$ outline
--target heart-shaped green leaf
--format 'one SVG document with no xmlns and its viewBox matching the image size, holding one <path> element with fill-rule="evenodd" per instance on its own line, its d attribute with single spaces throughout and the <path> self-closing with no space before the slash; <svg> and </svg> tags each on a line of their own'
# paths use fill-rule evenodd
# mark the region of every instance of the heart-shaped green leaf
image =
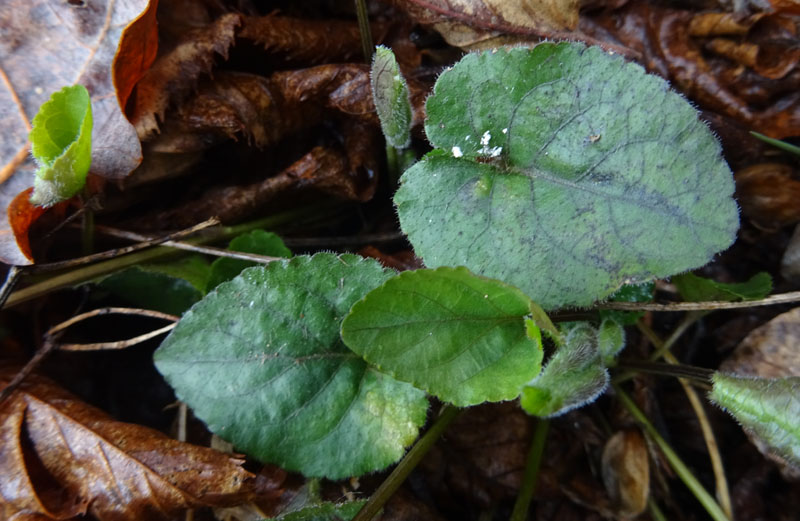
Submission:
<svg viewBox="0 0 800 521">
<path fill-rule="evenodd" d="M 446 402 L 462 407 L 483 402 L 516 399 L 522 385 L 539 373 L 542 356 L 540 332 L 530 317 L 532 303 L 522 292 L 501 282 L 473 275 L 466 268 L 443 268 L 404 272 L 373 291 L 354 306 L 342 325 L 342 336 L 347 346 L 383 371 L 402 381 L 409 382 Z"/>
<path fill-rule="evenodd" d="M 792 377 L 773 379 L 742 377 L 715 372 L 713 376 L 713 387 L 709 397 L 715 403 L 726 410 L 739 421 L 743 428 L 765 442 L 775 454 L 785 459 L 793 465 L 800 468 L 800 378 Z"/>
<path fill-rule="evenodd" d="M 720 157 L 720 146 L 692 106 L 658 77 L 645 74 L 642 68 L 597 48 L 567 42 L 541 44 L 532 49 L 513 49 L 470 54 L 440 76 L 426 105 L 428 138 L 437 149 L 406 172 L 395 198 L 402 227 L 427 266 L 463 265 L 480 274 L 516 285 L 545 309 L 569 305 L 587 305 L 614 292 L 620 285 L 671 275 L 705 264 L 715 253 L 730 246 L 738 226 L 738 211 L 732 197 L 734 186 L 730 170 Z"/>
<path fill-rule="evenodd" d="M 537 377 L 522 389 L 521 407 L 530 414 L 542 417 L 552 417 L 560 415 L 591 402 L 601 395 L 608 385 L 609 377 L 603 358 L 613 350 L 614 342 L 609 342 L 606 329 L 598 331 L 586 323 L 577 323 L 569 330 L 564 341 L 550 359 Z M 607 352 L 603 353 L 600 349 L 601 338 Z"/>
<path fill-rule="evenodd" d="M 52 94 L 49 100 L 42 105 L 33 120 L 30 136 L 32 154 L 39 166 L 34 179 L 34 191 L 30 201 L 41 206 L 49 206 L 70 198 L 83 188 L 91 162 L 91 138 L 93 122 L 90 95 L 83 85 L 67 86 Z"/>
<path fill-rule="evenodd" d="M 373 261 L 350 255 L 317 254 L 247 269 L 232 281 L 222 284 L 183 316 L 179 324 L 154 355 L 156 365 L 180 397 L 211 430 L 248 454 L 307 475 L 336 479 L 381 469 L 399 459 L 425 419 L 428 404 L 423 392 L 366 366 L 365 362 L 342 343 L 339 334 L 341 321 L 354 302 L 395 274 Z"/>
</svg>

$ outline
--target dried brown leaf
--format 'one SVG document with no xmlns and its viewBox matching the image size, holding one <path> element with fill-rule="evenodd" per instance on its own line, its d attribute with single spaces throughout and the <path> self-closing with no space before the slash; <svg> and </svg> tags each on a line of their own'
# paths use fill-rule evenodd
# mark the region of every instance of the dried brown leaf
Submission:
<svg viewBox="0 0 800 521">
<path fill-rule="evenodd" d="M 238 37 L 262 45 L 267 54 L 276 55 L 285 63 L 309 65 L 334 62 L 363 61 L 360 33 L 357 23 L 348 21 L 303 19 L 271 15 L 260 17 L 244 17 Z M 373 39 L 377 42 L 382 42 L 388 28 L 382 24 L 371 24 Z"/>
<path fill-rule="evenodd" d="M 503 34 L 508 34 L 543 37 L 561 34 L 572 31 L 577 27 L 580 4 L 580 0 L 529 0 L 521 2 L 511 2 L 504 0 L 393 0 L 396 4 L 408 12 L 411 17 L 424 24 L 432 24 L 450 44 L 462 47 L 468 47 L 485 40 Z"/>
<path fill-rule="evenodd" d="M 800 207 L 797 203 L 800 198 L 800 179 L 795 171 L 790 165 L 778 163 L 760 163 L 735 171 L 735 177 L 737 198 L 744 214 L 758 225 L 764 228 L 776 228 L 795 223 L 800 221 Z"/>
<path fill-rule="evenodd" d="M 797 61 L 792 53 L 780 52 L 796 45 L 796 39 L 787 33 L 789 24 L 778 16 L 752 17 L 745 23 L 744 19 L 708 18 L 687 10 L 673 9 L 642 2 L 632 2 L 618 10 L 580 17 L 580 30 L 596 39 L 623 45 L 640 54 L 643 65 L 666 78 L 679 90 L 705 108 L 729 117 L 754 130 L 778 138 L 800 134 L 800 92 L 797 88 Z M 705 49 L 710 40 L 693 34 L 715 34 L 719 32 L 740 32 L 746 29 L 749 41 L 743 43 L 759 46 L 757 50 L 728 43 L 714 42 L 710 48 L 728 54 L 719 58 Z M 759 36 L 763 23 L 782 29 L 779 42 Z M 753 69 L 746 68 L 729 58 L 752 59 L 753 52 L 757 52 Z M 712 28 L 715 21 L 725 30 Z M 692 21 L 699 17 L 693 29 Z M 739 27 L 731 20 L 738 20 Z"/>
<path fill-rule="evenodd" d="M 374 187 L 368 189 L 366 194 L 363 190 L 364 183 L 349 167 L 346 155 L 336 148 L 327 148 L 317 146 L 281 172 L 260 182 L 239 186 L 216 187 L 207 191 L 198 198 L 136 223 L 139 227 L 152 229 L 169 228 L 180 228 L 186 223 L 196 224 L 210 217 L 218 216 L 223 223 L 234 223 L 262 211 L 279 198 L 287 198 L 301 191 L 313 190 L 330 194 L 348 200 L 362 200 L 365 195 L 371 194 Z"/>
<path fill-rule="evenodd" d="M 210 449 L 179 442 L 149 428 L 115 421 L 101 411 L 81 402 L 46 378 L 31 375 L 0 407 L 0 476 L 0 512 L 24 518 L 38 516 L 48 519 L 67 519 L 86 512 L 101 520 L 168 519 L 173 513 L 187 508 L 233 504 L 246 500 L 250 492 L 252 475 L 241 468 L 242 461 Z M 7 367 L 0 370 L 0 385 L 7 385 L 17 370 Z"/>
<path fill-rule="evenodd" d="M 228 48 L 233 44 L 236 28 L 241 24 L 241 15 L 229 13 L 222 16 L 207 26 L 188 31 L 176 46 L 161 55 L 144 75 L 137 85 L 131 117 L 140 139 L 145 140 L 157 131 L 159 127 L 158 121 L 163 119 L 166 111 L 170 105 L 182 102 L 195 88 L 201 76 L 210 73 L 217 54 L 227 59 Z"/>
</svg>

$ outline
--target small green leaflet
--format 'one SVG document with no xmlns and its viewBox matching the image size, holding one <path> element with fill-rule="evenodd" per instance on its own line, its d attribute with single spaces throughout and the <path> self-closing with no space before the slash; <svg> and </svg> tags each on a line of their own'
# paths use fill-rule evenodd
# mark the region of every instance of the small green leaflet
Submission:
<svg viewBox="0 0 800 521">
<path fill-rule="evenodd" d="M 270 521 L 350 521 L 366 503 L 365 499 L 341 504 L 325 503 L 305 507 L 296 511 L 280 515 L 274 518 L 269 518 Z"/>
<path fill-rule="evenodd" d="M 442 267 L 434 270 L 407 271 L 391 279 L 355 304 L 342 325 L 342 337 L 346 345 L 376 367 L 402 381 L 409 382 L 444 401 L 459 406 L 467 406 L 489 401 L 511 400 L 517 397 L 522 385 L 539 373 L 542 357 L 540 330 L 530 317 L 532 303 L 522 292 L 501 282 L 473 275 L 465 268 Z"/>
<path fill-rule="evenodd" d="M 479 274 L 514 284 L 545 309 L 588 305 L 613 293 L 622 284 L 643 282 L 700 267 L 733 242 L 739 221 L 731 172 L 722 159 L 720 145 L 687 100 L 670 90 L 665 81 L 597 47 L 565 42 L 539 44 L 532 50 L 516 48 L 468 55 L 440 76 L 426 104 L 426 134 L 436 149 L 404 173 L 395 201 L 401 225 L 427 266 L 462 265 Z"/>
<path fill-rule="evenodd" d="M 677 287 L 683 299 L 689 302 L 758 300 L 766 297 L 772 290 L 772 280 L 770 274 L 761 271 L 745 282 L 739 283 L 721 283 L 689 273 L 673 276 L 670 281 Z"/>
<path fill-rule="evenodd" d="M 613 302 L 649 302 L 653 300 L 653 294 L 655 289 L 655 285 L 652 281 L 640 284 L 628 284 L 624 285 L 609 297 L 608 301 Z M 646 313 L 640 312 L 609 310 L 600 310 L 600 315 L 602 319 L 611 319 L 622 325 L 633 325 Z"/>
<path fill-rule="evenodd" d="M 191 255 L 179 260 L 160 263 L 152 263 L 135 266 L 110 275 L 98 281 L 97 286 L 136 306 L 172 314 L 180 315 L 203 297 L 211 268 L 207 261 L 200 255 Z"/>
<path fill-rule="evenodd" d="M 274 233 L 258 229 L 238 236 L 231 240 L 228 246 L 228 250 L 239 252 L 253 253 L 266 256 L 290 258 L 293 253 L 287 248 L 281 238 Z M 221 257 L 212 262 L 211 271 L 206 290 L 210 291 L 221 283 L 232 279 L 247 267 L 257 266 L 257 263 L 238 259 Z"/>
<path fill-rule="evenodd" d="M 373 58 L 371 69 L 371 83 L 373 99 L 383 132 L 389 145 L 398 148 L 403 148 L 408 146 L 410 142 L 410 132 L 412 120 L 412 111 L 409 96 L 409 90 L 405 80 L 402 75 L 392 50 L 383 46 L 377 46 Z"/>
<path fill-rule="evenodd" d="M 156 367 L 199 418 L 206 422 L 210 430 L 234 444 L 237 449 L 259 459 L 308 476 L 337 479 L 382 469 L 400 458 L 426 419 L 427 401 L 423 392 L 373 369 L 344 345 L 339 335 L 341 321 L 355 302 L 395 274 L 373 261 L 350 255 L 316 254 L 246 269 L 241 275 L 225 283 L 188 311 L 154 355 Z"/>
<path fill-rule="evenodd" d="M 713 386 L 709 398 L 739 421 L 744 429 L 754 434 L 768 445 L 774 453 L 785 459 L 796 467 L 800 467 L 800 378 L 792 377 L 773 379 L 742 377 L 717 372 L 712 376 Z"/>
<path fill-rule="evenodd" d="M 558 348 L 537 377 L 523 388 L 521 398 L 521 407 L 530 414 L 542 417 L 554 417 L 594 401 L 608 386 L 609 377 L 604 359 L 609 360 L 621 349 L 619 334 L 608 330 L 616 325 L 612 322 L 606 322 L 598 331 L 587 323 L 577 323 L 567 332 L 565 341 Z"/>
<path fill-rule="evenodd" d="M 49 206 L 70 198 L 79 192 L 85 184 L 87 174 L 91 164 L 91 138 L 93 122 L 90 95 L 83 85 L 67 86 L 52 94 L 49 100 L 42 105 L 33 120 L 30 136 L 32 154 L 39 168 L 34 179 L 34 189 L 31 199 L 31 203 L 42 206 Z"/>
</svg>

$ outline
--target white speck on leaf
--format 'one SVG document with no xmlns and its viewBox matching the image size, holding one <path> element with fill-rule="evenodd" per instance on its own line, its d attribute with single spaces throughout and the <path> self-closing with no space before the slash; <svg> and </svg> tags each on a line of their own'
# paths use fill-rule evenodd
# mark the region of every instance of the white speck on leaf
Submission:
<svg viewBox="0 0 800 521">
<path fill-rule="evenodd" d="M 463 154 L 459 146 L 453 146 L 452 149 L 452 155 L 457 158 L 463 156 Z"/>
</svg>

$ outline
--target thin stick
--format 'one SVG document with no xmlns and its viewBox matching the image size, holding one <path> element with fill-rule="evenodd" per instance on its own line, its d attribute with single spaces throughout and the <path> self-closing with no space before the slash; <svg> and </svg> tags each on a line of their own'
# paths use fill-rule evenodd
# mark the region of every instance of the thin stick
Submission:
<svg viewBox="0 0 800 521">
<path fill-rule="evenodd" d="M 114 258 L 158 245 L 164 243 L 170 242 L 174 239 L 181 238 L 191 235 L 199 231 L 219 224 L 219 219 L 213 218 L 189 228 L 170 234 L 156 238 L 143 238 L 142 242 L 122 248 L 118 248 L 98 253 L 64 261 L 34 265 L 26 268 L 27 273 L 40 273 L 60 270 L 66 268 L 70 268 L 90 264 L 95 262 Z"/>
<path fill-rule="evenodd" d="M 729 518 L 710 494 L 705 489 L 657 430 L 633 401 L 618 385 L 612 384 L 619 400 L 631 414 L 642 426 L 659 447 L 675 472 L 703 506 L 712 518 L 716 521 L 730 521 Z"/>
<path fill-rule="evenodd" d="M 397 241 L 405 238 L 405 234 L 398 232 L 367 234 L 351 236 L 341 236 L 313 238 L 288 238 L 284 239 L 284 243 L 289 247 L 309 247 L 334 246 L 356 246 Z"/>
<path fill-rule="evenodd" d="M 106 307 L 97 309 L 77 315 L 59 324 L 50 328 L 44 335 L 51 337 L 55 334 L 77 323 L 90 318 L 110 314 L 120 314 L 144 316 L 176 322 L 181 318 L 173 315 L 152 310 L 136 308 L 112 307 Z"/>
<path fill-rule="evenodd" d="M 251 253 L 231 251 L 221 248 L 197 245 L 186 242 L 175 241 L 169 240 L 162 243 L 163 245 L 177 249 L 220 257 L 224 257 L 261 263 L 268 263 L 279 260 L 285 260 L 284 258 L 261 255 Z M 97 230 L 102 233 L 119 238 L 144 241 L 149 240 L 148 236 L 133 232 L 115 229 L 115 228 L 98 226 Z"/>
<path fill-rule="evenodd" d="M 650 362 L 627 361 L 619 363 L 618 367 L 622 369 L 679 378 L 686 378 L 703 383 L 709 383 L 713 370 L 697 367 L 679 364 L 669 364 Z"/>
<path fill-rule="evenodd" d="M 126 340 L 84 344 L 58 344 L 57 349 L 63 351 L 89 351 L 112 350 L 118 350 L 127 348 L 133 346 L 170 331 L 176 327 L 178 323 L 173 323 L 158 329 Z"/>
<path fill-rule="evenodd" d="M 738 309 L 754 307 L 792 303 L 800 301 L 800 291 L 796 291 L 773 295 L 759 300 L 736 302 L 717 301 L 672 303 L 667 304 L 621 302 L 608 302 L 595 305 L 595 309 L 630 311 L 659 311 L 666 312 L 715 310 L 724 309 Z"/>
<path fill-rule="evenodd" d="M 382 484 L 378 488 L 358 513 L 351 521 L 370 521 L 390 498 L 446 429 L 449 424 L 457 417 L 461 410 L 450 405 L 445 405 L 438 418 L 426 433 L 412 448 L 404 457 Z"/>
<path fill-rule="evenodd" d="M 537 482 L 547 438 L 547 434 L 550 422 L 546 419 L 539 419 L 536 425 L 534 435 L 528 455 L 522 485 L 511 514 L 510 521 L 524 521 L 527 517 L 530 504 Z"/>
<path fill-rule="evenodd" d="M 20 277 L 23 273 L 24 269 L 18 266 L 12 266 L 10 267 L 5 281 L 0 289 L 0 307 L 1 309 L 20 279 Z"/>
</svg>

